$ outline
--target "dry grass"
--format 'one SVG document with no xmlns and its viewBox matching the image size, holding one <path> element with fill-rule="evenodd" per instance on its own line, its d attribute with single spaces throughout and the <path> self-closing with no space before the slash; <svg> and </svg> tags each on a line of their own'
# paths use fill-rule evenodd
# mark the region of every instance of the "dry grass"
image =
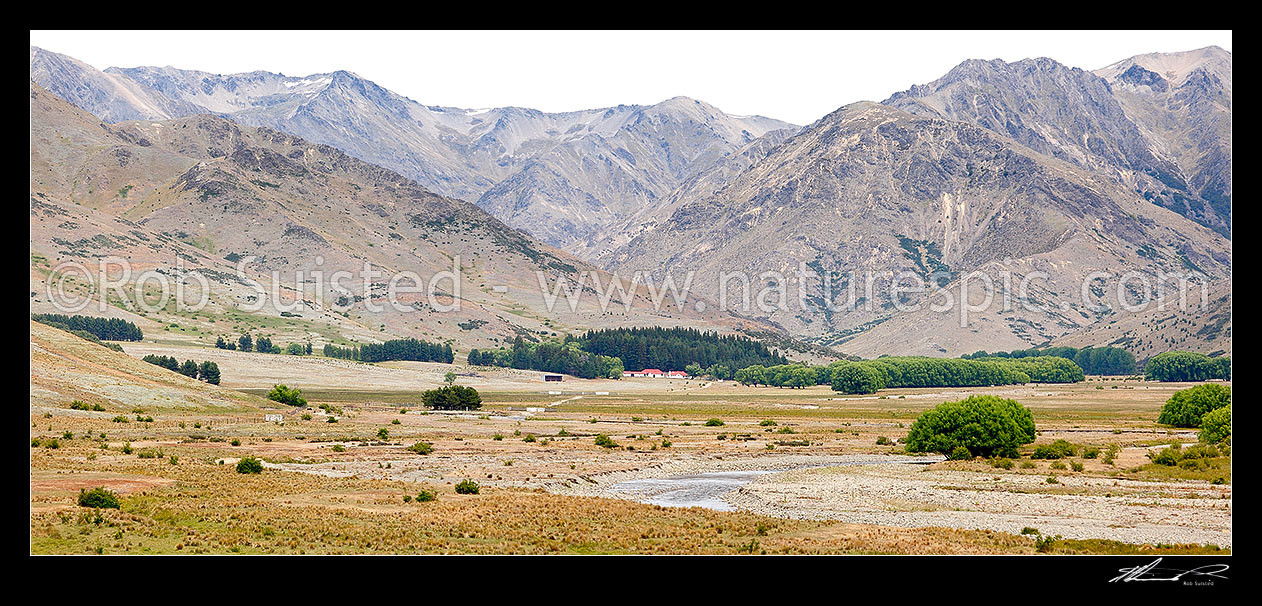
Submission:
<svg viewBox="0 0 1262 606">
<path fill-rule="evenodd" d="M 739 387 L 728 383 L 594 381 L 561 385 L 562 395 L 552 395 L 531 376 L 486 376 L 485 410 L 469 415 L 422 414 L 417 406 L 418 382 L 336 385 L 346 372 L 310 376 L 307 411 L 279 407 L 252 395 L 193 382 L 74 337 L 32 326 L 31 438 L 58 438 L 60 448 L 31 448 L 31 549 L 42 553 L 652 553 L 1034 553 L 1032 538 L 996 532 L 935 528 L 907 529 L 770 518 L 747 513 L 663 508 L 626 501 L 550 494 L 546 489 L 604 472 L 637 469 L 669 461 L 766 455 L 769 443 L 805 442 L 810 446 L 776 446 L 774 454 L 897 453 L 901 445 L 876 445 L 878 436 L 901 440 L 920 411 L 977 392 L 1015 397 L 1032 408 L 1044 443 L 1063 437 L 1077 444 L 1125 447 L 1114 467 L 1086 459 L 1085 475 L 1113 476 L 1144 463 L 1144 446 L 1189 438 L 1154 424 L 1161 404 L 1179 386 L 1109 382 L 1062 386 L 1016 386 L 970 390 L 892 390 L 877 397 L 839 397 L 825 387 L 799 390 Z M 86 513 L 74 503 L 78 489 L 103 485 L 123 494 L 123 510 Z M 1127 546 L 1108 542 L 1061 542 L 1058 549 L 1076 553 L 1168 553 L 1211 548 Z M 294 470 L 267 469 L 261 476 L 237 475 L 229 462 L 249 454 Z M 220 351 L 225 377 L 257 357 Z M 455 495 L 452 486 L 466 476 L 483 484 L 479 496 Z M 105 404 L 106 412 L 68 410 L 75 398 Z M 424 488 L 439 492 L 437 503 L 402 502 Z M 405 448 L 420 439 L 434 444 L 434 455 L 416 456 Z M 984 474 L 991 468 L 984 461 L 942 464 Z M 594 444 L 595 434 L 609 435 L 622 446 L 609 451 Z M 286 412 L 285 423 L 264 423 L 263 412 Z M 315 406 L 324 403 L 338 408 L 336 424 Z M 437 369 L 383 369 L 392 374 L 422 370 L 424 383 Z M 140 450 L 162 451 L 162 458 L 140 459 Z M 295 360 L 287 356 L 261 356 L 281 365 Z M 1047 475 L 1048 461 L 1027 472 Z M 703 421 L 718 417 L 726 423 L 708 428 Z M 376 438 L 380 428 L 388 428 L 389 439 Z M 526 407 L 547 407 L 543 412 L 525 413 Z"/>
</svg>

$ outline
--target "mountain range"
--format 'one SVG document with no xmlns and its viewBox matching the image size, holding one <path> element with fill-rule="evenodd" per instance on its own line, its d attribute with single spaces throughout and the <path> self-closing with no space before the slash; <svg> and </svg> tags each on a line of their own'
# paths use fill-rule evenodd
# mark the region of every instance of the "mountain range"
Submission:
<svg viewBox="0 0 1262 606">
<path fill-rule="evenodd" d="M 967 327 L 925 308 L 930 292 L 879 301 L 862 296 L 857 310 L 836 307 L 837 297 L 807 283 L 802 303 L 767 311 L 635 313 L 617 320 L 592 316 L 575 323 L 698 322 L 714 326 L 755 326 L 866 356 L 892 352 L 945 355 L 1058 343 L 1127 345 L 1136 339 L 1136 329 L 1094 333 L 1100 326 L 1143 326 L 1152 320 L 1121 312 L 1105 293 L 1077 296 L 1091 272 L 1200 271 L 1222 292 L 1231 271 L 1231 54 L 1218 48 L 1132 57 L 1092 72 L 1045 59 L 965 61 L 938 80 L 895 93 L 883 102 L 850 103 L 805 128 L 760 116 L 731 116 L 699 100 L 677 97 L 658 104 L 551 113 L 522 108 L 463 109 L 419 104 L 344 70 L 295 78 L 268 72 L 222 75 L 165 67 L 96 69 L 74 59 L 32 47 L 32 201 L 91 216 L 71 222 L 126 233 L 111 221 L 130 221 L 188 249 L 263 255 L 264 267 L 295 267 L 316 252 L 344 261 L 369 256 L 384 266 L 416 262 L 436 270 L 454 253 L 487 265 L 484 277 L 520 283 L 527 268 L 571 275 L 579 271 L 647 272 L 659 278 L 693 269 L 695 293 L 713 302 L 720 296 L 719 275 L 739 270 L 752 277 L 772 270 L 790 278 L 758 278 L 756 287 L 789 285 L 801 266 L 831 278 L 839 291 L 858 275 L 911 272 L 958 295 L 971 271 L 1008 272 L 1018 279 L 1043 274 L 1030 297 L 1038 309 L 983 309 Z M 485 342 L 524 328 L 503 312 L 530 304 L 483 290 L 487 328 L 450 333 L 386 320 L 389 330 Z M 1217 328 L 1164 338 L 1200 352 L 1230 351 L 1230 285 L 1206 320 Z M 415 218 L 434 214 L 466 227 L 458 236 L 420 228 Z M 76 115 L 72 106 L 35 112 L 35 101 L 54 108 L 45 90 L 90 114 Z M 81 229 L 66 228 L 47 241 L 82 241 Z M 538 315 L 528 329 L 547 332 L 550 323 Z M 249 232 L 212 227 L 246 222 Z M 58 132 L 36 142 L 35 132 Z"/>
<path fill-rule="evenodd" d="M 550 314 L 538 293 L 539 274 L 551 285 L 561 278 L 574 282 L 581 273 L 609 274 L 509 227 L 469 202 L 437 195 L 393 171 L 358 160 L 341 151 L 265 127 L 249 127 L 207 113 L 163 121 L 127 121 L 110 125 L 31 83 L 31 238 L 33 306 L 43 310 L 52 269 L 68 261 L 93 266 L 99 258 L 126 258 L 135 274 L 150 270 L 182 280 L 193 271 L 209 279 L 209 305 L 201 311 L 181 312 L 170 304 L 153 313 L 111 296 L 112 308 L 152 330 L 182 332 L 171 337 L 211 338 L 263 329 L 282 332 L 289 339 L 343 343 L 401 335 L 438 341 L 457 340 L 464 346 L 492 346 L 523 336 L 530 338 L 599 326 L 701 324 L 734 328 L 742 322 L 686 309 L 670 312 L 651 308 L 642 289 L 606 312 L 589 297 L 571 314 Z M 405 270 L 418 274 L 400 285 L 421 287 L 421 293 L 401 293 L 401 309 L 383 299 L 390 277 Z M 434 301 L 426 294 L 427 279 L 458 267 L 462 280 L 437 282 Z M 238 310 L 257 301 L 259 287 L 279 295 L 254 314 Z M 317 269 L 327 277 L 338 270 L 351 272 L 336 291 L 331 278 L 313 283 Z M 453 312 L 436 309 L 458 300 L 461 308 Z M 365 263 L 380 275 L 361 275 Z"/>
<path fill-rule="evenodd" d="M 31 80 L 106 121 L 163 120 L 204 113 L 227 117 L 243 125 L 264 126 L 341 149 L 354 157 L 399 172 L 432 192 L 474 202 L 513 227 L 523 229 L 550 245 L 565 247 L 586 238 L 615 219 L 667 196 L 683 180 L 769 131 L 795 127 L 769 117 L 728 115 L 701 101 L 679 96 L 651 106 L 626 105 L 563 113 L 548 113 L 520 107 L 469 109 L 423 105 L 346 71 L 291 77 L 263 71 L 226 75 L 164 67 L 110 68 L 102 72 L 69 57 L 32 47 Z"/>
</svg>

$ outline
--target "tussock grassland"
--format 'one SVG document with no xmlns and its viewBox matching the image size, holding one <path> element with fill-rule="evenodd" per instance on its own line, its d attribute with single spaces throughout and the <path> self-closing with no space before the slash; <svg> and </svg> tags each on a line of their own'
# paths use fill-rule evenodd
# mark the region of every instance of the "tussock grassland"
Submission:
<svg viewBox="0 0 1262 606">
<path fill-rule="evenodd" d="M 307 408 L 281 407 L 256 395 L 199 383 L 62 332 L 32 326 L 31 548 L 34 553 L 876 553 L 1035 553 L 1035 538 L 1006 532 L 935 527 L 903 528 L 698 509 L 663 508 L 620 499 L 560 494 L 566 486 L 596 485 L 608 474 L 684 462 L 703 469 L 710 461 L 769 456 L 898 455 L 910 424 L 922 410 L 976 391 L 1017 398 L 1034 410 L 1041 445 L 1060 439 L 1105 450 L 1118 446 L 1112 463 L 1075 456 L 1083 470 L 1055 468 L 1056 461 L 1021 459 L 1013 469 L 1000 470 L 983 461 L 934 463 L 928 473 L 1013 477 L 985 490 L 1093 498 L 1112 491 L 1120 504 L 1153 491 L 1077 483 L 1074 478 L 1146 480 L 1147 449 L 1195 439 L 1195 432 L 1169 430 L 1154 423 L 1162 402 L 1180 386 L 1114 381 L 959 390 L 892 390 L 867 398 L 840 397 L 825 388 L 791 390 L 694 381 L 594 381 L 544 385 L 532 375 L 441 365 L 369 370 L 359 382 L 339 383 L 361 374 L 351 366 L 333 373 L 306 375 Z M 463 415 L 427 413 L 419 407 L 419 391 L 448 368 L 481 376 L 460 375 L 459 384 L 486 384 L 484 410 Z M 1100 539 L 1060 540 L 1042 548 L 1061 553 L 1217 553 L 1215 546 L 1133 545 Z M 324 362 L 202 349 L 220 356 L 225 379 L 260 360 L 294 369 L 325 368 Z M 79 489 L 103 486 L 121 494 L 120 510 L 88 510 L 75 504 Z M 235 462 L 246 455 L 261 458 L 266 466 L 260 475 L 236 474 Z M 1230 473 L 1225 486 L 1193 481 L 1186 489 L 1230 499 Z M 468 477 L 482 485 L 477 495 L 457 495 L 453 486 Z M 1050 476 L 1066 480 L 1055 486 L 1020 481 Z M 421 440 L 434 446 L 427 456 L 407 449 Z M 241 389 L 262 388 L 261 367 Z M 594 436 L 607 434 L 618 446 L 602 449 Z M 416 502 L 421 490 L 434 490 L 437 501 Z M 264 422 L 263 413 L 284 413 L 283 423 Z M 106 410 L 71 408 L 74 399 Z"/>
</svg>

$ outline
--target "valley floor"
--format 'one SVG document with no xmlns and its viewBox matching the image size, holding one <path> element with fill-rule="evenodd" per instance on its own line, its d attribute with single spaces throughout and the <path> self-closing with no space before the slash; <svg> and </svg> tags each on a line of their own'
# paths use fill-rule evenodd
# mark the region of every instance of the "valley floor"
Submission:
<svg viewBox="0 0 1262 606">
<path fill-rule="evenodd" d="M 32 395 L 31 501 L 31 550 L 36 553 L 760 553 L 1035 553 L 1038 536 L 1060 536 L 1041 548 L 1055 553 L 1220 553 L 1231 548 L 1230 458 L 1203 472 L 1176 472 L 1150 465 L 1145 452 L 1170 443 L 1195 441 L 1195 433 L 1156 426 L 1160 404 L 1182 385 L 1094 379 L 1078 385 L 1040 385 L 954 390 L 892 390 L 868 397 L 840 397 L 824 387 L 801 389 L 750 388 L 695 380 L 567 381 L 545 385 L 535 372 L 417 363 L 379 365 L 149 344 L 127 344 L 131 358 L 153 353 L 218 362 L 228 387 L 251 402 L 231 409 L 162 405 L 165 386 L 137 380 L 126 393 L 152 392 L 139 409 L 105 398 L 105 411 L 73 410 L 54 382 Z M 951 462 L 905 454 L 899 442 L 920 411 L 979 391 L 1014 398 L 1032 408 L 1042 444 L 1063 438 L 1080 445 L 1120 448 L 1115 460 L 1073 458 L 1083 470 L 1055 469 L 1050 461 L 1022 459 L 1014 470 L 996 469 L 985 461 Z M 735 471 L 765 471 L 716 494 L 725 511 L 695 507 L 661 507 L 652 480 Z M 437 384 L 449 369 L 483 393 L 484 409 L 466 414 L 422 411 L 418 393 Z M 103 485 L 122 494 L 122 510 L 87 510 L 74 503 L 79 489 Z M 309 407 L 286 408 L 256 397 L 282 378 L 303 388 Z M 234 463 L 246 455 L 263 459 L 262 475 L 236 474 Z M 480 494 L 457 494 L 453 487 L 466 478 L 480 483 Z M 435 502 L 404 501 L 424 489 L 437 493 Z M 407 450 L 420 440 L 434 446 L 429 456 Z M 597 435 L 607 435 L 617 447 L 596 446 Z M 91 402 L 95 394 L 74 392 L 73 398 Z M 282 414 L 283 422 L 266 422 L 263 414 Z"/>
</svg>

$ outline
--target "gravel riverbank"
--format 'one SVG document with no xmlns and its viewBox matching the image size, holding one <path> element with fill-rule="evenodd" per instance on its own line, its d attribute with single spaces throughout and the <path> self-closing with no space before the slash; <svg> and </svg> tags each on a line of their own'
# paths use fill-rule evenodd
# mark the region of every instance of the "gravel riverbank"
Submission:
<svg viewBox="0 0 1262 606">
<path fill-rule="evenodd" d="M 1043 534 L 1082 539 L 1099 538 L 1138 544 L 1185 543 L 1231 546 L 1231 488 L 1200 482 L 1152 482 L 1061 474 L 1057 484 L 1047 484 L 1046 475 L 1005 472 L 952 471 L 894 462 L 912 460 L 917 457 L 876 455 L 802 456 L 789 455 L 738 459 L 696 459 L 666 462 L 652 467 L 590 476 L 587 481 L 553 488 L 557 493 L 663 502 L 653 491 L 679 490 L 678 485 L 648 481 L 653 479 L 686 478 L 719 472 L 773 471 L 747 477 L 748 483 L 735 488 L 711 481 L 722 494 L 712 495 L 733 508 L 775 517 L 842 521 L 849 523 L 904 527 L 944 527 L 1017 533 L 1032 527 Z M 688 490 L 700 490 L 695 482 Z"/>
</svg>

